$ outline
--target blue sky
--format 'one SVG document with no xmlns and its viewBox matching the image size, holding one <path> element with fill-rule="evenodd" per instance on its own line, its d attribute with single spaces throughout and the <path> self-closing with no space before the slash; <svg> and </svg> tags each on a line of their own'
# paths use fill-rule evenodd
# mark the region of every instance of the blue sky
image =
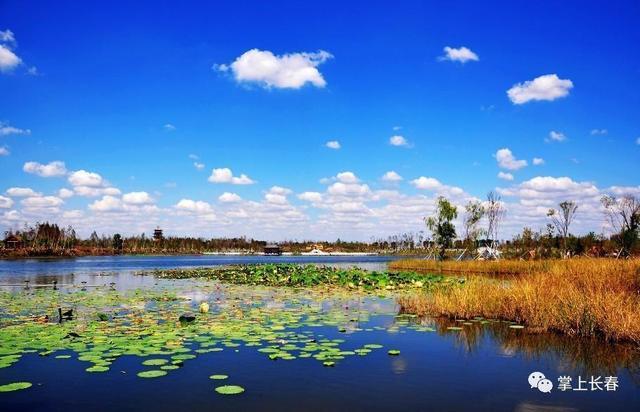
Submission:
<svg viewBox="0 0 640 412">
<path fill-rule="evenodd" d="M 285 238 L 362 239 L 422 228 L 421 218 L 431 213 L 435 196 L 446 195 L 460 206 L 497 188 L 508 209 L 504 235 L 515 233 L 525 225 L 538 229 L 547 223 L 544 211 L 560 200 L 573 199 L 581 203 L 575 232 L 606 230 L 597 199 L 603 194 L 640 193 L 638 163 L 640 156 L 640 94 L 636 91 L 640 76 L 640 5 L 633 1 L 610 4 L 591 2 L 461 2 L 452 7 L 449 2 L 368 2 L 367 6 L 329 2 L 311 5 L 294 2 L 232 2 L 204 5 L 194 2 L 113 2 L 103 3 L 0 1 L 0 197 L 0 227 L 5 229 L 44 219 L 75 225 L 81 231 L 140 233 L 161 224 L 169 233 L 209 236 L 248 235 L 276 240 Z M 381 177 L 392 170 L 403 179 L 391 181 Z M 329 141 L 339 141 L 339 149 L 326 147 Z"/>
</svg>

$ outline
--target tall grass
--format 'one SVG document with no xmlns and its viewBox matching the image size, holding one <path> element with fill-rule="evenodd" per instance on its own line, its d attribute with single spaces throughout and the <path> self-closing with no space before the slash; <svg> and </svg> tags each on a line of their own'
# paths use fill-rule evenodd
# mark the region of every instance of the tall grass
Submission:
<svg viewBox="0 0 640 412">
<path fill-rule="evenodd" d="M 560 261 L 544 260 L 527 261 L 522 260 L 458 261 L 443 261 L 412 259 L 405 259 L 392 262 L 389 265 L 390 270 L 403 271 L 414 271 L 426 273 L 471 273 L 497 275 L 520 275 L 543 271 L 552 265 Z"/>
<path fill-rule="evenodd" d="M 640 260 L 572 259 L 572 260 L 540 262 L 538 267 L 532 267 L 523 274 L 506 277 L 469 276 L 464 285 L 438 288 L 429 294 L 417 294 L 401 298 L 401 305 L 405 311 L 419 314 L 440 315 L 458 318 L 468 318 L 479 316 L 522 322 L 532 331 L 557 331 L 571 335 L 590 336 L 601 336 L 608 340 L 640 342 Z M 491 262 L 492 268 L 502 263 L 512 264 L 511 262 Z M 477 262 L 473 265 L 485 264 L 490 262 Z"/>
</svg>

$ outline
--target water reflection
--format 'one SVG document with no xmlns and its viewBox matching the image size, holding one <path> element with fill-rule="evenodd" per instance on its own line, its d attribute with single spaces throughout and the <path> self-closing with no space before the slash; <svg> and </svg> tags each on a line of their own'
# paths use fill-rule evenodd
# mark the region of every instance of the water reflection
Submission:
<svg viewBox="0 0 640 412">
<path fill-rule="evenodd" d="M 521 356 L 528 360 L 537 361 L 553 357 L 557 366 L 557 372 L 574 371 L 583 375 L 600 375 L 607 374 L 613 376 L 625 370 L 636 385 L 640 386 L 640 348 L 631 344 L 613 344 L 597 338 L 570 337 L 553 333 L 530 333 L 522 329 L 512 329 L 507 322 L 476 319 L 470 322 L 439 318 L 434 319 L 428 318 L 414 318 L 413 323 L 434 328 L 438 335 L 452 337 L 455 345 L 468 354 L 477 354 L 487 344 L 487 340 L 495 342 L 500 356 L 510 357 Z M 451 330 L 450 327 L 462 327 L 462 330 Z"/>
</svg>

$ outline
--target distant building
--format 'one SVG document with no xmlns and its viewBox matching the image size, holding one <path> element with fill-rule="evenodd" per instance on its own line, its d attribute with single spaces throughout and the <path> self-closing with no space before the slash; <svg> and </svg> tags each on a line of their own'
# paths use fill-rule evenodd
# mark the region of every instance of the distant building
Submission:
<svg viewBox="0 0 640 412">
<path fill-rule="evenodd" d="M 4 240 L 4 245 L 5 249 L 13 250 L 18 249 L 22 247 L 22 242 L 20 238 L 14 235 L 8 235 Z"/>
<path fill-rule="evenodd" d="M 163 240 L 163 230 L 158 227 L 154 230 L 153 237 L 155 241 L 158 241 Z"/>
<path fill-rule="evenodd" d="M 278 256 L 282 255 L 282 251 L 279 245 L 273 244 L 267 244 L 264 248 L 264 255 L 269 255 Z"/>
</svg>

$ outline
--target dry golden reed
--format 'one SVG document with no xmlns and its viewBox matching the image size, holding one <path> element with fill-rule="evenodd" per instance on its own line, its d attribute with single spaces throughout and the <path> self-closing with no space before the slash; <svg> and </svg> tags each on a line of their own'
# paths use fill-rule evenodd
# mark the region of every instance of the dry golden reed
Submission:
<svg viewBox="0 0 640 412">
<path fill-rule="evenodd" d="M 531 262 L 504 261 L 482 262 L 455 262 L 456 266 L 468 264 L 474 273 L 509 274 L 509 277 L 468 275 L 465 283 L 460 286 L 438 288 L 429 294 L 405 296 L 400 302 L 404 310 L 419 314 L 439 315 L 457 318 L 470 318 L 476 316 L 509 320 L 524 323 L 530 331 L 556 331 L 571 335 L 600 336 L 610 340 L 640 342 L 640 260 L 585 259 Z M 523 273 L 516 275 L 512 271 L 522 263 Z M 470 273 L 460 269 L 460 273 Z M 501 270 L 500 265 L 508 269 Z"/>
</svg>

